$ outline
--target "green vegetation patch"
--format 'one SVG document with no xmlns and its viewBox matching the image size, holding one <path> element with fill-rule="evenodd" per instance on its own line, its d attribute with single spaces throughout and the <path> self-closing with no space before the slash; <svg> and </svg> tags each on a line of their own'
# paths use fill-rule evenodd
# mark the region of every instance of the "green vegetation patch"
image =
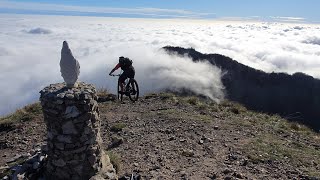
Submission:
<svg viewBox="0 0 320 180">
<path fill-rule="evenodd" d="M 146 94 L 145 97 L 144 95 L 145 99 L 149 99 L 158 97 L 159 95 L 156 93 L 148 93 L 150 94 Z"/>
<path fill-rule="evenodd" d="M 199 110 L 205 110 L 209 108 L 209 107 L 213 107 L 217 104 L 211 100 L 207 99 L 200 98 L 195 96 L 191 96 L 189 97 L 182 97 L 180 100 L 182 104 L 187 105 L 191 105 L 195 107 Z"/>
<path fill-rule="evenodd" d="M 225 122 L 236 126 L 236 127 L 241 129 L 245 128 L 255 132 L 255 137 L 246 139 L 241 146 L 247 157 L 254 163 L 265 163 L 271 161 L 287 164 L 296 168 L 303 172 L 303 173 L 312 177 L 320 177 L 320 148 L 316 145 L 320 144 L 320 137 L 318 133 L 314 132 L 309 128 L 304 125 L 295 122 L 291 122 L 282 118 L 278 115 L 271 115 L 250 111 L 249 110 L 245 111 L 240 109 L 240 114 L 237 114 L 228 110 L 221 109 L 225 115 L 232 117 L 229 121 Z M 228 104 L 221 104 L 218 106 L 230 108 L 235 106 Z"/>
<path fill-rule="evenodd" d="M 119 155 L 111 151 L 107 151 L 107 153 L 110 159 L 111 164 L 112 164 L 116 171 L 117 172 L 119 172 L 121 168 L 121 159 Z"/>
<path fill-rule="evenodd" d="M 106 88 L 99 88 L 97 91 L 97 96 L 100 97 L 105 97 L 109 95 L 110 94 Z"/>
<path fill-rule="evenodd" d="M 298 134 L 301 136 L 309 137 L 311 135 L 315 133 L 311 130 L 311 129 L 304 125 L 296 122 L 291 122 L 283 118 L 282 118 L 278 115 L 269 115 L 261 113 L 251 112 L 253 111 L 248 111 L 247 115 L 250 117 L 250 120 L 253 125 L 258 126 L 259 126 L 264 129 L 268 129 L 277 133 L 283 134 L 284 133 L 293 133 Z"/>
<path fill-rule="evenodd" d="M 225 110 L 234 114 L 238 114 L 245 113 L 248 111 L 245 107 L 238 103 L 229 101 L 223 101 L 222 103 L 221 101 L 220 107 L 223 107 Z"/>
<path fill-rule="evenodd" d="M 201 101 L 199 100 L 200 99 L 194 96 L 190 97 L 188 97 L 186 98 L 186 102 L 192 105 L 200 105 L 201 103 Z"/>
<path fill-rule="evenodd" d="M 298 168 L 308 175 L 313 176 L 320 177 L 320 171 L 318 170 L 320 165 L 320 150 L 312 146 L 305 144 L 301 142 L 294 141 L 286 138 L 282 138 L 277 135 L 269 134 L 263 134 L 251 139 L 244 149 L 251 161 L 255 163 L 270 161 L 278 161 L 290 164 Z"/>
<path fill-rule="evenodd" d="M 176 97 L 176 95 L 172 93 L 165 93 L 163 92 L 159 94 L 160 98 L 163 100 L 170 99 L 174 99 L 172 98 Z"/>
<path fill-rule="evenodd" d="M 187 98 L 187 102 L 192 105 L 198 105 L 200 102 L 198 98 L 194 97 L 189 97 L 191 98 Z"/>
<path fill-rule="evenodd" d="M 123 131 L 121 130 L 127 126 L 123 123 L 117 123 L 115 124 L 112 126 L 111 126 L 110 130 L 116 132 Z"/>
<path fill-rule="evenodd" d="M 173 119 L 190 120 L 197 120 L 201 121 L 210 122 L 212 121 L 212 117 L 208 115 L 202 114 L 200 114 L 196 112 L 190 112 L 181 110 L 173 109 L 169 109 L 165 110 L 157 111 L 157 115 L 160 116 L 161 116 L 167 119 Z"/>
<path fill-rule="evenodd" d="M 18 122 L 20 122 L 29 121 L 33 119 L 41 114 L 42 114 L 42 108 L 40 103 L 36 103 L 28 105 L 21 109 L 19 109 L 14 113 L 5 117 L 1 118 L 0 119 L 0 126 L 4 127 L 6 126 L 10 126 L 15 123 Z"/>
</svg>

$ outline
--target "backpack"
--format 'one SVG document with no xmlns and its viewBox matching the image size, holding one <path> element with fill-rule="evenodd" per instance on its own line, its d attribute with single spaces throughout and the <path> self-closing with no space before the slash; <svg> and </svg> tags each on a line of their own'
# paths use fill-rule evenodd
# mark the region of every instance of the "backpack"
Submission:
<svg viewBox="0 0 320 180">
<path fill-rule="evenodd" d="M 131 60 L 128 58 L 124 58 L 124 60 L 120 63 L 121 67 L 127 68 L 131 66 L 133 64 L 132 60 Z"/>
</svg>

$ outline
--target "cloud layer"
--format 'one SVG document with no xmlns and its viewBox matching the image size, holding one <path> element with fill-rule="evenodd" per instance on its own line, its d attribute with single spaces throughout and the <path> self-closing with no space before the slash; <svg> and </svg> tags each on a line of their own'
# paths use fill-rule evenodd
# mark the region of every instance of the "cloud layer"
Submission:
<svg viewBox="0 0 320 180">
<path fill-rule="evenodd" d="M 298 24 L 289 24 L 250 22 L 197 21 L 171 20 L 136 19 L 105 18 L 91 17 L 4 15 L 0 19 L 0 68 L 1 72 L 0 77 L 0 114 L 3 115 L 38 99 L 38 91 L 48 84 L 63 81 L 59 71 L 60 52 L 63 40 L 67 40 L 74 55 L 81 64 L 80 80 L 95 84 L 98 89 L 103 87 L 115 92 L 116 78 L 106 76 L 117 62 L 118 56 L 126 56 L 132 58 L 137 72 L 136 78 L 139 82 L 143 93 L 155 91 L 168 87 L 173 88 L 189 87 L 196 93 L 206 95 L 216 100 L 222 99 L 221 71 L 213 66 L 209 66 L 204 63 L 194 63 L 185 58 L 172 57 L 158 49 L 167 45 L 187 47 L 192 47 L 201 52 L 208 53 L 218 53 L 226 55 L 246 65 L 269 72 L 276 71 L 291 73 L 298 71 L 320 78 L 320 47 L 319 42 L 320 36 L 316 34 L 320 30 L 320 25 Z"/>
</svg>

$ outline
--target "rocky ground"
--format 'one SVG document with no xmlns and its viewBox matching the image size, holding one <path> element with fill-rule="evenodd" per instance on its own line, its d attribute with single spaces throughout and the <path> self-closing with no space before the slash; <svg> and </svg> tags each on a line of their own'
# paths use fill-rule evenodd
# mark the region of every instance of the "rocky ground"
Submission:
<svg viewBox="0 0 320 180">
<path fill-rule="evenodd" d="M 189 179 L 193 180 L 206 179 L 320 179 L 320 135 L 301 125 L 294 123 L 289 123 L 285 120 L 278 117 L 252 112 L 235 103 L 225 102 L 218 104 L 192 97 L 180 97 L 172 94 L 162 93 L 160 94 L 152 94 L 142 97 L 138 102 L 134 103 L 125 98 L 124 103 L 109 101 L 99 103 L 100 117 L 102 121 L 102 134 L 104 141 L 104 147 L 108 152 L 112 161 L 117 169 L 119 177 L 130 176 L 131 174 L 138 175 L 143 179 Z M 44 142 L 46 130 L 41 113 L 35 113 L 30 120 L 16 122 L 10 125 L 0 126 L 0 167 L 12 166 L 24 157 L 35 152 Z"/>
<path fill-rule="evenodd" d="M 8 165 L 15 164 L 15 162 L 23 160 L 27 157 L 32 155 L 41 149 L 41 148 L 45 143 L 46 131 L 46 127 L 44 123 L 42 114 L 39 112 L 29 120 L 25 120 L 19 116 L 20 121 L 9 124 L 5 123 L 0 125 L 0 169 Z M 18 111 L 24 111 L 23 109 Z M 39 106 L 38 104 L 34 106 Z"/>
</svg>

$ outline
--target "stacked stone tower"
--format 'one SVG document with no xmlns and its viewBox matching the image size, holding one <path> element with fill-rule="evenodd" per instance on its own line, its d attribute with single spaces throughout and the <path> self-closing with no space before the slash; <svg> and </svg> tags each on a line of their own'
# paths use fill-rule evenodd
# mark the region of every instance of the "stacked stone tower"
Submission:
<svg viewBox="0 0 320 180">
<path fill-rule="evenodd" d="M 65 83 L 59 83 L 57 84 L 52 84 L 40 91 L 41 95 L 40 100 L 43 108 L 44 120 L 47 126 L 47 137 L 48 155 L 45 173 L 46 179 L 81 179 L 85 180 L 90 179 L 117 179 L 115 171 L 108 157 L 103 150 L 101 144 L 100 126 L 101 122 L 99 116 L 99 112 L 95 87 L 85 83 L 79 83 L 77 87 L 71 88 L 67 88 Z"/>
</svg>

